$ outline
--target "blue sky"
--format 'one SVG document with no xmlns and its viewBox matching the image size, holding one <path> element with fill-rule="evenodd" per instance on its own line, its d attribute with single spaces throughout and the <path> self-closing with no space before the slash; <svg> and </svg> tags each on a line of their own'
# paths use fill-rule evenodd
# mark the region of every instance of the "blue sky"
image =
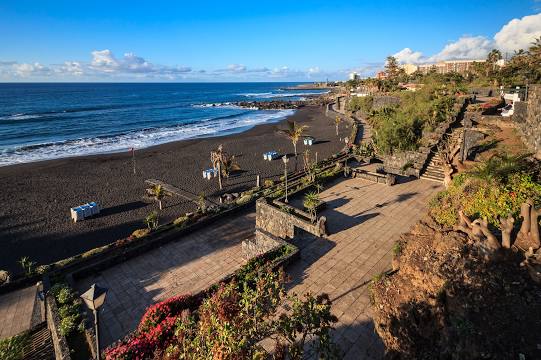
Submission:
<svg viewBox="0 0 541 360">
<path fill-rule="evenodd" d="M 144 1 L 94 1 L 90 2 L 3 0 L 0 4 L 0 81 L 302 81 L 343 79 L 353 70 L 369 75 L 378 69 L 387 55 L 396 54 L 404 62 L 425 62 L 456 58 L 481 57 L 491 48 L 496 47 L 508 52 L 529 42 L 535 36 L 541 36 L 541 2 L 533 0 L 455 1 L 283 1 Z"/>
</svg>

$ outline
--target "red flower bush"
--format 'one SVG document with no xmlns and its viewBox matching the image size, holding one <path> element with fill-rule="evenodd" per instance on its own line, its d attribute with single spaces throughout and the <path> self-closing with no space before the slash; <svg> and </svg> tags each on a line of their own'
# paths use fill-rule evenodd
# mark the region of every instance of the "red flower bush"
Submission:
<svg viewBox="0 0 541 360">
<path fill-rule="evenodd" d="M 138 327 L 138 333 L 146 332 L 157 326 L 160 323 L 167 317 L 179 315 L 184 309 L 190 309 L 198 305 L 193 296 L 187 295 L 179 295 L 181 296 L 176 296 L 155 304 L 147 308 L 147 310 L 143 316 Z"/>
<path fill-rule="evenodd" d="M 133 336 L 124 340 L 117 345 L 106 350 L 105 354 L 106 360 L 121 359 L 128 359 L 141 360 L 150 357 L 158 349 L 165 349 L 170 343 L 174 336 L 176 321 L 184 309 L 191 309 L 199 304 L 194 296 L 184 295 L 170 298 L 149 307 L 141 320 L 137 330 Z"/>
</svg>

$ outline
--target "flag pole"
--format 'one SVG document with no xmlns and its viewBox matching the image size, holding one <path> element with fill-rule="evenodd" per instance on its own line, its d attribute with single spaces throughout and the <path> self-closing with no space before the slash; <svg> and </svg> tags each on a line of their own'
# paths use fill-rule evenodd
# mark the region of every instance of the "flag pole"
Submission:
<svg viewBox="0 0 541 360">
<path fill-rule="evenodd" d="M 131 148 L 132 156 L 133 172 L 134 175 L 136 175 L 136 170 L 135 153 L 135 148 L 133 147 Z"/>
</svg>

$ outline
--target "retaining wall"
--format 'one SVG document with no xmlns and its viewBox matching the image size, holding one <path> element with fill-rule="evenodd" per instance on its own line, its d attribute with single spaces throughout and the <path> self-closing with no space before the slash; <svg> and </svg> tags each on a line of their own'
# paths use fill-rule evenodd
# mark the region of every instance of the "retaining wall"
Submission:
<svg viewBox="0 0 541 360">
<path fill-rule="evenodd" d="M 530 85 L 528 89 L 528 102 L 516 102 L 514 110 L 513 119 L 515 123 L 523 141 L 536 158 L 541 160 L 541 84 Z"/>
<path fill-rule="evenodd" d="M 261 198 L 256 201 L 256 229 L 260 229 L 272 235 L 282 239 L 293 239 L 295 235 L 295 228 L 299 228 L 319 237 L 325 235 L 325 225 L 326 217 L 320 217 L 316 223 L 304 220 L 294 214 L 286 212 L 268 203 L 266 198 Z"/>
<path fill-rule="evenodd" d="M 60 334 L 59 329 L 60 322 L 60 318 L 58 314 L 58 309 L 54 298 L 50 293 L 46 297 L 46 314 L 47 326 L 51 333 L 51 337 L 54 349 L 55 355 L 55 360 L 71 360 L 70 351 L 66 340 L 64 336 Z"/>
</svg>

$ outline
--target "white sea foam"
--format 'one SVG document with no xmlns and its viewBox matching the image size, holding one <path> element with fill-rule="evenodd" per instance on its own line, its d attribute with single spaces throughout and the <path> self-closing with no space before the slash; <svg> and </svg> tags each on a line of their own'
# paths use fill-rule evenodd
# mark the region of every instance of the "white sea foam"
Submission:
<svg viewBox="0 0 541 360">
<path fill-rule="evenodd" d="M 192 107 L 197 108 L 216 108 L 214 107 L 223 108 L 238 109 L 243 108 L 231 102 L 224 102 L 222 103 L 213 103 L 197 104 L 193 104 Z"/>
<path fill-rule="evenodd" d="M 276 93 L 266 92 L 264 93 L 247 93 L 237 94 L 239 95 L 247 97 L 267 99 L 275 98 L 294 97 L 298 97 L 314 95 L 318 95 L 327 93 L 329 92 L 286 92 Z"/>
<path fill-rule="evenodd" d="M 0 117 L 0 120 L 25 120 L 29 119 L 38 118 L 40 117 L 40 115 L 34 114 L 28 114 L 20 113 L 18 114 L 14 114 Z"/>
<path fill-rule="evenodd" d="M 226 118 L 210 119 L 191 124 L 134 131 L 129 133 L 113 136 L 86 138 L 43 144 L 37 144 L 16 148 L 0 149 L 0 166 L 75 156 L 127 151 L 131 147 L 138 149 L 174 141 L 198 137 L 208 137 L 230 132 L 236 132 L 259 124 L 275 122 L 293 114 L 295 110 L 269 110 L 267 111 L 251 112 Z"/>
</svg>

